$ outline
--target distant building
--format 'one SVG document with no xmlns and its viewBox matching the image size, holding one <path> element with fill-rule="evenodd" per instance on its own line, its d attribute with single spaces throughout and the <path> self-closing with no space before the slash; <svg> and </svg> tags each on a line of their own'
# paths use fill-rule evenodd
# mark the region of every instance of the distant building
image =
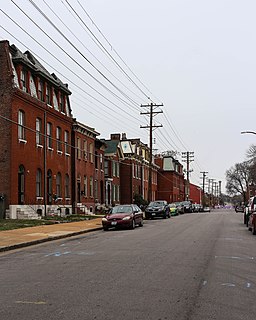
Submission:
<svg viewBox="0 0 256 320">
<path fill-rule="evenodd" d="M 120 204 L 130 203 L 134 202 L 134 196 L 141 196 L 144 200 L 148 200 L 148 186 L 149 164 L 149 147 L 145 144 L 141 142 L 139 138 L 135 139 L 127 139 L 125 132 L 122 135 L 118 133 L 116 134 L 111 134 L 110 141 L 107 141 L 108 145 L 110 142 L 114 145 L 120 147 L 120 155 L 122 155 L 122 160 L 120 163 Z M 155 199 L 156 195 L 157 187 L 157 167 L 153 162 L 152 169 L 152 199 Z M 108 157 L 108 148 L 106 151 L 106 157 Z M 107 178 L 106 184 L 108 180 Z"/>
<path fill-rule="evenodd" d="M 194 184 L 190 183 L 189 185 L 190 189 L 190 200 L 194 203 L 198 204 L 202 204 L 203 198 L 203 190 L 198 186 Z"/>
<path fill-rule="evenodd" d="M 157 199 L 165 200 L 169 203 L 174 202 L 185 201 L 185 185 L 184 180 L 183 167 L 178 160 L 175 159 L 172 155 L 164 154 L 160 154 L 155 156 L 155 163 L 160 167 L 158 171 L 157 177 L 158 181 L 157 186 L 158 184 Z"/>
</svg>

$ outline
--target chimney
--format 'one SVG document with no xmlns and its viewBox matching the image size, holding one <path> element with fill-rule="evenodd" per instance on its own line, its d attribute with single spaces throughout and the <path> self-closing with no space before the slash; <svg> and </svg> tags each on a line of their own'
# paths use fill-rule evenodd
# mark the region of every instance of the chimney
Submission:
<svg viewBox="0 0 256 320">
<path fill-rule="evenodd" d="M 126 133 L 122 133 L 122 140 L 127 140 Z"/>
<path fill-rule="evenodd" d="M 114 133 L 116 134 L 111 134 L 110 139 L 112 140 L 116 140 L 120 141 L 120 134 L 118 133 Z"/>
</svg>

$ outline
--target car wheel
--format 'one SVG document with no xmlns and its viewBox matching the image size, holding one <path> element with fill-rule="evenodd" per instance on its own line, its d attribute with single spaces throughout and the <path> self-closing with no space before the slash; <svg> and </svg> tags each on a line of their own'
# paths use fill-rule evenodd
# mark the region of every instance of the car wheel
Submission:
<svg viewBox="0 0 256 320">
<path fill-rule="evenodd" d="M 108 227 L 103 227 L 104 232 L 105 231 L 108 231 Z"/>
<path fill-rule="evenodd" d="M 246 224 L 246 214 L 244 214 L 244 224 Z"/>
<path fill-rule="evenodd" d="M 256 230 L 255 225 L 253 225 L 252 230 L 252 234 L 255 235 L 256 235 Z"/>
<path fill-rule="evenodd" d="M 139 227 L 143 227 L 144 221 L 143 223 L 143 219 L 142 218 L 139 224 Z"/>
<path fill-rule="evenodd" d="M 136 228 L 135 227 L 135 220 L 133 218 L 132 223 L 130 227 L 132 229 Z"/>
</svg>

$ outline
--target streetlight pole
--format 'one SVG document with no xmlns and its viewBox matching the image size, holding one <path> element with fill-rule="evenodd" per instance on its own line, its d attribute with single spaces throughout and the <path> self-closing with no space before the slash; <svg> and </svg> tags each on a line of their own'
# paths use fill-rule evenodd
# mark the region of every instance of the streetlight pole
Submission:
<svg viewBox="0 0 256 320">
<path fill-rule="evenodd" d="M 256 135 L 256 132 L 254 131 L 241 131 L 241 134 L 252 134 Z M 247 195 L 248 198 L 248 195 L 250 199 L 250 195 L 251 191 L 250 185 L 248 185 L 247 189 L 248 190 L 249 188 L 249 192 L 247 191 Z M 248 194 L 249 193 L 249 195 Z"/>
</svg>

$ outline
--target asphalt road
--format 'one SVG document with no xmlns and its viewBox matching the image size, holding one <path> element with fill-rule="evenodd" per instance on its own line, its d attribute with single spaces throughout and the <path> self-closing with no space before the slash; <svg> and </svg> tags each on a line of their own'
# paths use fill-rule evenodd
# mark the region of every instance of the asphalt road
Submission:
<svg viewBox="0 0 256 320">
<path fill-rule="evenodd" d="M 8 320 L 33 320 L 50 319 L 72 320 L 80 319 L 117 320 L 136 319 L 140 320 L 189 319 L 207 320 L 212 319 L 221 320 L 256 319 L 256 237 L 246 230 L 242 222 L 242 214 L 231 211 L 216 211 L 209 213 L 187 214 L 165 220 L 157 219 L 145 222 L 144 227 L 133 230 L 109 231 L 98 231 L 85 235 L 0 254 L 0 320 Z"/>
</svg>

